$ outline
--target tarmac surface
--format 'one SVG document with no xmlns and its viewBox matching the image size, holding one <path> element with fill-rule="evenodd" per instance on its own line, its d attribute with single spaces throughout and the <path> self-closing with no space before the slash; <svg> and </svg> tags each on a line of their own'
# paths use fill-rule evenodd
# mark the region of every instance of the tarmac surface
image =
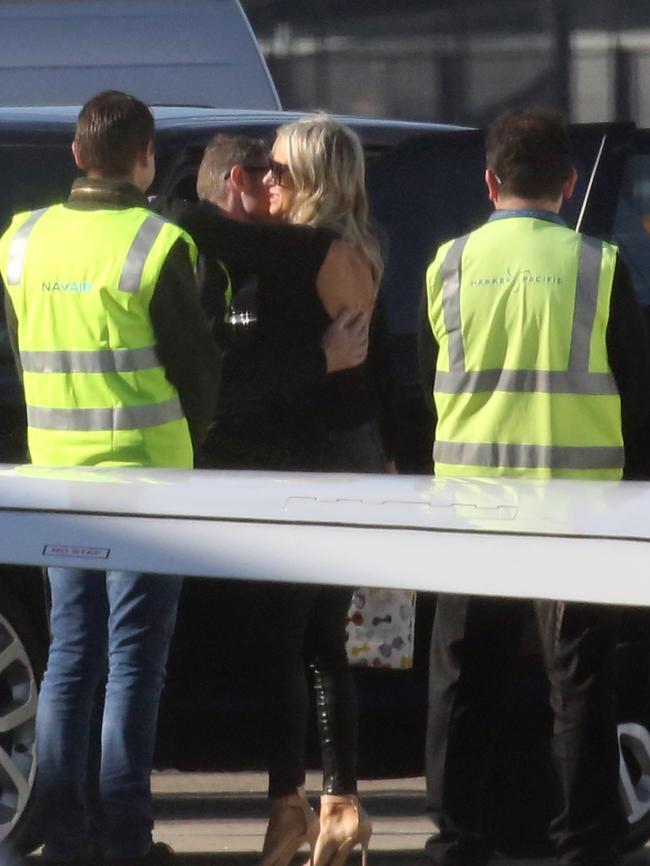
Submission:
<svg viewBox="0 0 650 866">
<path fill-rule="evenodd" d="M 213 774 L 186 774 L 165 772 L 154 774 L 152 782 L 155 795 L 155 838 L 170 844 L 182 857 L 183 864 L 197 864 L 208 861 L 215 864 L 253 864 L 259 861 L 267 818 L 266 775 L 258 773 Z M 426 840 L 432 831 L 432 825 L 424 812 L 424 779 L 400 779 L 361 783 L 360 792 L 364 805 L 373 818 L 374 828 L 369 855 L 370 863 L 416 862 L 410 855 L 420 854 Z M 309 773 L 305 789 L 313 805 L 317 806 L 320 777 L 318 773 Z M 306 855 L 295 857 L 296 864 L 305 863 Z M 375 852 L 389 855 L 387 859 L 375 857 Z M 358 855 L 350 859 L 351 864 L 360 859 Z"/>
<path fill-rule="evenodd" d="M 178 866 L 258 866 L 267 819 L 266 776 L 260 773 L 208 774 L 167 771 L 154 774 L 152 781 L 155 799 L 155 839 L 169 843 L 178 854 Z M 433 826 L 424 811 L 424 778 L 360 782 L 360 796 L 375 825 L 368 860 L 370 866 L 427 866 L 421 852 Z M 547 859 L 510 859 L 495 857 L 493 861 L 497 866 L 549 866 L 555 861 Z M 319 773 L 309 773 L 305 789 L 312 804 L 317 805 L 320 780 Z M 650 848 L 626 857 L 625 866 L 650 866 Z M 294 857 L 291 866 L 303 866 L 307 859 L 307 851 Z M 351 866 L 361 863 L 360 848 L 347 860 Z"/>
<path fill-rule="evenodd" d="M 155 810 L 154 840 L 170 844 L 176 852 L 176 866 L 258 866 L 267 821 L 266 776 L 260 773 L 185 773 L 167 771 L 154 773 L 152 780 Z M 368 866 L 433 866 L 423 855 L 423 848 L 434 827 L 424 812 L 424 778 L 360 782 L 360 796 L 375 825 L 368 856 Z M 490 866 L 557 866 L 557 861 L 547 858 L 507 858 L 496 854 Z M 23 860 L 5 849 L 0 851 L 0 866 L 39 866 L 40 851 Z M 621 866 L 650 866 L 650 846 L 626 856 Z M 305 787 L 310 800 L 317 805 L 320 778 L 318 773 L 309 773 Z M 307 866 L 308 854 L 306 849 L 295 855 L 289 866 Z M 347 860 L 347 866 L 358 866 L 362 860 L 359 848 Z"/>
</svg>

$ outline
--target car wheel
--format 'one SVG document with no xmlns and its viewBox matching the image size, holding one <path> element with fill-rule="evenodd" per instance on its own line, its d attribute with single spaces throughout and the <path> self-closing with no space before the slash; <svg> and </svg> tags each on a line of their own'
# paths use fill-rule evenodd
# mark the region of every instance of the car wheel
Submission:
<svg viewBox="0 0 650 866">
<path fill-rule="evenodd" d="M 641 846 L 650 838 L 650 733 L 643 724 L 635 722 L 627 722 L 618 724 L 618 735 L 620 755 L 620 786 L 621 796 L 629 827 L 626 837 L 626 846 L 628 850 Z"/>
<path fill-rule="evenodd" d="M 31 626 L 26 612 L 16 599 L 2 592 L 0 596 L 0 843 L 9 839 L 17 849 L 26 852 L 37 846 L 40 840 L 35 836 L 32 819 L 34 807 L 33 795 L 36 771 L 35 748 L 35 719 L 39 678 L 41 674 L 45 648 L 35 629 Z"/>
</svg>

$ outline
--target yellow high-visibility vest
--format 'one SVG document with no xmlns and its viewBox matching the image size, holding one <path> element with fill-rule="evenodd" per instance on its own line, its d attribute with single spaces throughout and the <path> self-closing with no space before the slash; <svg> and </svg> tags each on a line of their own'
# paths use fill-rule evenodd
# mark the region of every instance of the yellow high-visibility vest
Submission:
<svg viewBox="0 0 650 866">
<path fill-rule="evenodd" d="M 621 478 L 624 460 L 619 393 L 608 362 L 606 335 L 617 250 L 614 246 L 577 233 L 561 225 L 533 216 L 518 216 L 492 220 L 474 232 L 441 246 L 427 273 L 428 316 L 439 350 L 433 392 L 438 416 L 434 457 L 436 475 L 485 476 L 498 475 L 581 478 Z"/>
<path fill-rule="evenodd" d="M 175 387 L 168 380 L 158 358 L 149 307 L 161 269 L 173 245 L 182 237 L 196 262 L 196 246 L 184 231 L 143 208 L 79 210 L 59 205 L 16 216 L 0 242 L 0 272 L 18 318 L 18 339 L 27 411 L 29 449 L 32 462 L 41 465 L 121 465 L 191 467 L 193 462 L 190 434 Z"/>
</svg>

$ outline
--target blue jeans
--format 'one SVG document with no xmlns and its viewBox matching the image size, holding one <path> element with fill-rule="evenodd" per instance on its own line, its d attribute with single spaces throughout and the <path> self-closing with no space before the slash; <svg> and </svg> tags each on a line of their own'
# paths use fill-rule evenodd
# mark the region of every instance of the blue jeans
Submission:
<svg viewBox="0 0 650 866">
<path fill-rule="evenodd" d="M 139 856 L 149 849 L 153 824 L 150 779 L 160 697 L 183 578 L 116 571 L 106 573 L 79 569 L 55 568 L 49 570 L 52 599 L 51 625 L 52 637 L 47 668 L 42 685 L 36 721 L 36 742 L 38 766 L 37 789 L 41 827 L 45 841 L 44 856 L 51 859 L 66 860 L 84 856 L 97 848 L 110 858 Z"/>
</svg>

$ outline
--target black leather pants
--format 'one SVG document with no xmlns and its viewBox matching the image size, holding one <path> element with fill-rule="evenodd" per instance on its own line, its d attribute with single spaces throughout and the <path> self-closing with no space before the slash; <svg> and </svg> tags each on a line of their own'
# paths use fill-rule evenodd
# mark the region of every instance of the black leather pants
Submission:
<svg viewBox="0 0 650 866">
<path fill-rule="evenodd" d="M 358 726 L 357 696 L 345 649 L 347 616 L 352 594 L 348 588 L 297 584 L 260 583 L 253 606 L 259 630 L 262 688 L 266 695 L 263 728 L 266 735 L 269 772 L 269 796 L 278 797 L 293 793 L 305 781 L 305 753 L 310 704 L 310 678 L 313 682 L 323 770 L 323 794 L 356 794 Z M 225 423 L 214 431 L 214 441 L 203 465 L 298 470 L 380 472 L 385 469 L 385 457 L 376 426 L 371 422 L 347 431 L 305 431 L 300 427 L 283 427 L 272 413 L 268 416 L 257 416 L 252 426 L 249 419 Z"/>
<path fill-rule="evenodd" d="M 305 745 L 310 705 L 308 665 L 312 672 L 322 759 L 324 793 L 345 794 L 356 792 L 358 721 L 356 693 L 345 652 L 345 629 L 351 593 L 347 588 L 276 584 L 265 587 L 264 670 L 267 699 L 266 731 L 268 736 L 269 771 L 269 796 L 278 797 L 293 793 L 305 780 Z"/>
</svg>

